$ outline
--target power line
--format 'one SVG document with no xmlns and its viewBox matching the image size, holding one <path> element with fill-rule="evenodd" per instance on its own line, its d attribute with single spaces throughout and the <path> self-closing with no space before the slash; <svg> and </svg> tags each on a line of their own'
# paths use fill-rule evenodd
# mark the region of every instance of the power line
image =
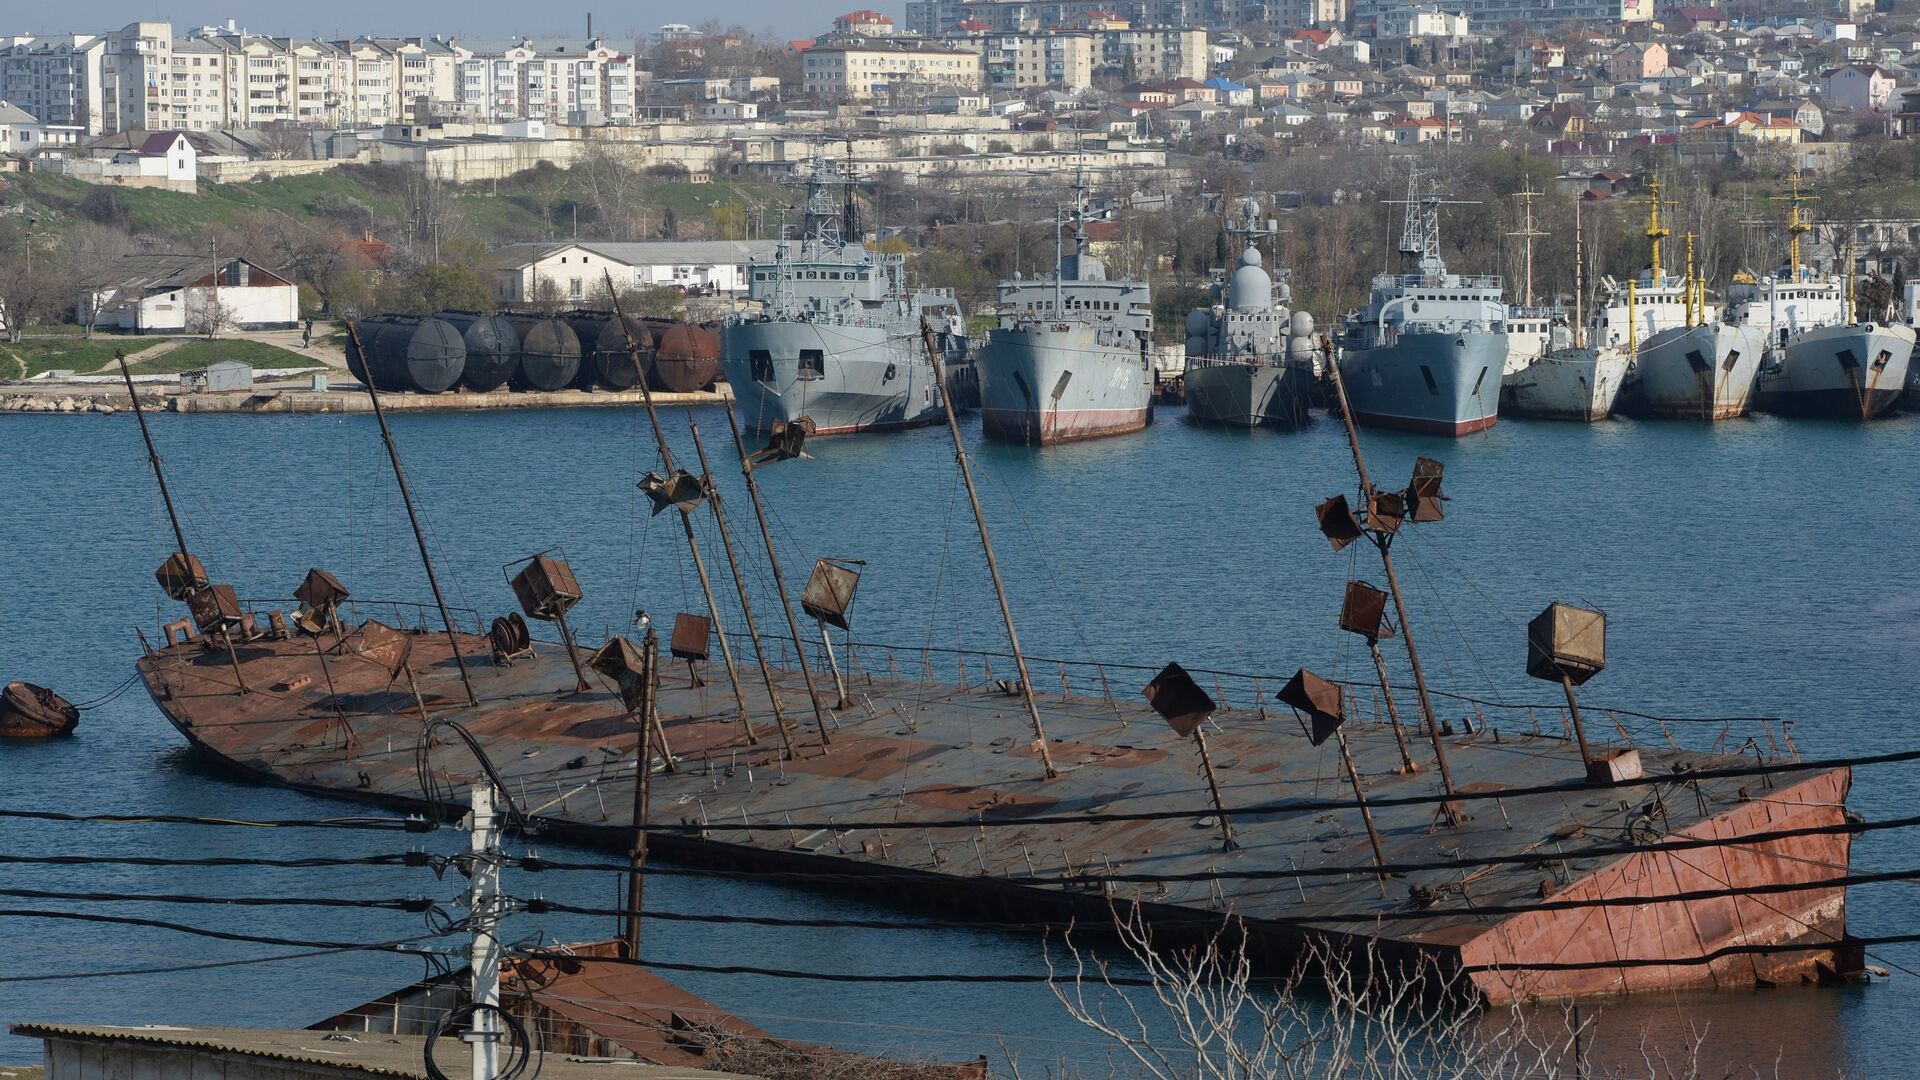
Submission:
<svg viewBox="0 0 1920 1080">
<path fill-rule="evenodd" d="M 218 930 L 161 920 L 107 914 L 21 909 L 0 909 L 0 918 L 26 918 L 136 926 L 165 930 L 213 939 L 309 949 L 334 950 L 380 950 L 408 952 L 412 951 L 399 946 L 348 942 L 307 940 Z M 445 930 L 432 936 L 457 932 L 459 924 L 450 924 Z"/>
<path fill-rule="evenodd" d="M 360 946 L 345 946 L 333 948 L 307 949 L 294 952 L 231 960 L 93 971 L 14 976 L 0 976 L 0 984 L 81 981 L 95 979 L 150 975 L 166 975 L 249 966 L 366 951 L 412 952 L 405 947 L 432 939 L 436 934 Z"/>
<path fill-rule="evenodd" d="M 355 857 L 316 857 L 289 859 L 250 857 L 218 857 L 186 858 L 147 856 L 56 855 L 31 856 L 0 854 L 0 865 L 108 865 L 162 867 L 225 867 L 242 866 L 288 868 L 314 868 L 379 865 L 429 867 L 444 859 L 418 852 Z"/>
<path fill-rule="evenodd" d="M 1522 904 L 1439 907 L 1403 907 L 1393 910 L 1341 911 L 1270 917 L 1224 912 L 1212 918 L 1154 918 L 1153 926 L 1165 928 L 1219 925 L 1242 922 L 1268 926 L 1310 927 L 1328 923 L 1370 923 L 1487 917 L 1594 908 L 1627 907 L 1789 893 L 1887 883 L 1920 881 L 1920 869 L 1852 874 L 1795 882 L 1781 882 L 1648 894 L 1634 894 L 1563 900 L 1546 899 Z M 916 921 L 832 918 L 794 918 L 591 907 L 536 900 L 520 902 L 528 914 L 555 913 L 621 917 L 637 914 L 648 920 L 749 926 L 887 930 L 1066 929 L 1075 922 L 1054 920 Z"/>
<path fill-rule="evenodd" d="M 0 896 L 23 899 L 61 900 L 85 902 L 144 902 L 189 905 L 218 905 L 252 907 L 288 906 L 293 907 L 362 908 L 425 913 L 435 906 L 434 902 L 424 897 L 394 898 L 288 897 L 222 897 L 218 896 L 87 892 L 0 888 Z"/>
<path fill-rule="evenodd" d="M 355 817 L 351 818 L 256 820 L 170 815 L 87 815 L 42 811 L 0 809 L 0 818 L 30 819 L 68 823 L 155 824 L 273 828 L 347 829 L 417 833 L 429 832 L 438 827 L 436 822 L 422 817 L 392 818 Z"/>
<path fill-rule="evenodd" d="M 1501 855 L 1376 865 L 1301 866 L 1280 870 L 1216 870 L 1171 874 L 1137 873 L 1074 873 L 1050 876 L 1037 875 L 1014 880 L 1023 885 L 1085 886 L 1115 883 L 1201 882 L 1227 880 L 1279 880 L 1326 876 L 1401 875 L 1431 871 L 1467 870 L 1496 865 L 1548 865 L 1592 858 L 1724 847 L 1742 847 L 1778 840 L 1810 836 L 1864 833 L 1920 826 L 1920 815 L 1875 822 L 1856 822 L 1756 832 L 1736 837 L 1688 837 L 1637 844 L 1584 847 L 1548 853 L 1530 850 Z M 661 866 L 649 867 L 649 872 L 669 876 L 715 877 L 804 882 L 813 881 L 846 882 L 900 881 L 924 883 L 934 878 L 950 876 L 933 869 L 910 872 L 856 869 L 803 871 L 762 871 L 740 868 Z M 558 871 L 604 872 L 625 870 L 624 866 L 605 863 L 577 863 L 551 860 L 538 856 L 525 856 L 517 861 L 518 868 L 531 872 Z"/>
<path fill-rule="evenodd" d="M 613 957 L 593 957 L 595 963 L 631 965 L 666 971 L 708 974 L 733 974 L 772 978 L 847 983 L 908 984 L 917 983 L 1000 984 L 1045 984 L 1062 980 L 1058 975 L 1037 973 L 906 973 L 890 974 L 825 972 L 741 965 L 711 965 Z M 1612 968 L 1703 965 L 1731 955 L 1824 951 L 1839 945 L 1869 947 L 1920 942 L 1920 933 L 1871 937 L 1850 937 L 1819 942 L 1731 945 L 1703 954 L 1654 958 L 1622 958 L 1610 961 L 1574 962 L 1523 962 L 1462 966 L 1461 973 L 1536 971 L 1607 970 Z M 1148 978 L 1108 977 L 1100 980 L 1115 987 L 1151 987 L 1158 984 Z M 530 959 L 557 960 L 579 959 L 570 954 L 531 949 L 518 954 Z"/>
</svg>

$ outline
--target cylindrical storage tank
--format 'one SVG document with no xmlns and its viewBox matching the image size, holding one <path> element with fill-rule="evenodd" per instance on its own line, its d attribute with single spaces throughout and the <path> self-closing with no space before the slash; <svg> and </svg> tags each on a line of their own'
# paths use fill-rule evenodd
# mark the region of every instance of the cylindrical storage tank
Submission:
<svg viewBox="0 0 1920 1080">
<path fill-rule="evenodd" d="M 521 347 L 520 365 L 511 382 L 513 389 L 550 391 L 566 388 L 574 382 L 580 366 L 581 352 L 577 336 L 566 323 L 557 319 L 534 315 L 508 315 L 507 319 L 519 335 Z"/>
<path fill-rule="evenodd" d="M 465 368 L 466 350 L 461 333 L 447 322 L 431 317 L 380 315 L 359 320 L 354 326 L 366 356 L 357 355 L 351 335 L 348 342 L 348 366 L 355 377 L 384 391 L 440 393 L 459 383 Z"/>
<path fill-rule="evenodd" d="M 477 392 L 493 391 L 506 384 L 519 368 L 521 347 L 518 332 L 506 318 L 467 311 L 444 311 L 433 316 L 452 326 L 461 333 L 466 350 L 466 361 L 460 384 L 466 389 Z"/>
<path fill-rule="evenodd" d="M 596 379 L 603 385 L 613 390 L 630 390 L 639 384 L 641 378 L 650 377 L 655 358 L 655 337 L 643 322 L 632 316 L 626 316 L 623 325 L 621 318 L 609 318 L 601 329 L 592 351 Z M 628 339 L 630 334 L 640 368 L 635 370 L 635 355 L 630 353 Z"/>
<path fill-rule="evenodd" d="M 721 342 L 719 333 L 712 327 L 683 323 L 672 323 L 657 334 L 654 361 L 650 375 L 652 387 L 663 391 L 685 393 L 706 389 L 714 383 L 720 371 Z"/>
</svg>

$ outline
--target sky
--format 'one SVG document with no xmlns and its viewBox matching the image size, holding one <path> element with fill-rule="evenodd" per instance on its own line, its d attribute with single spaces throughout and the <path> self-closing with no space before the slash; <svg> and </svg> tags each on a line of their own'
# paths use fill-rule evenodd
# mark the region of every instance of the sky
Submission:
<svg viewBox="0 0 1920 1080">
<path fill-rule="evenodd" d="M 237 3 L 232 0 L 86 0 L 70 6 L 29 0 L 0 0 L 0 35 L 24 32 L 100 32 L 143 19 L 171 21 L 177 29 L 234 21 L 250 31 L 278 36 L 341 38 L 363 35 L 429 36 L 437 33 L 469 38 L 498 38 L 516 34 L 539 36 L 584 36 L 587 12 L 593 11 L 595 33 L 613 40 L 630 39 L 666 22 L 700 23 L 711 18 L 759 32 L 771 27 L 782 37 L 812 36 L 830 28 L 832 17 L 863 6 L 874 6 L 899 18 L 904 4 L 853 0 L 730 0 L 722 4 L 691 5 L 663 0 L 588 0 L 559 4 L 530 4 L 523 0 L 334 0 L 323 3 Z"/>
</svg>

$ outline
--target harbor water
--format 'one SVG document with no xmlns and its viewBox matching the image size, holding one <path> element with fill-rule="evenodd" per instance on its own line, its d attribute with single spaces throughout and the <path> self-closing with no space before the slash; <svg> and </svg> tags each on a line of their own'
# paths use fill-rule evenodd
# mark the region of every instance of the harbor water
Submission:
<svg viewBox="0 0 1920 1080">
<path fill-rule="evenodd" d="M 1609 612 L 1609 664 L 1581 700 L 1671 716 L 1784 718 L 1807 757 L 1863 755 L 1920 746 L 1910 715 L 1919 654 L 1920 416 L 1867 425 L 1758 417 L 1715 424 L 1512 422 L 1460 440 L 1363 431 L 1375 481 L 1399 487 L 1421 453 L 1446 462 L 1447 521 L 1405 528 L 1394 548 L 1429 678 L 1437 687 L 1507 701 L 1551 703 L 1558 690 L 1524 676 L 1524 622 L 1554 598 Z M 1331 677 L 1369 677 L 1365 645 L 1334 627 L 1344 581 L 1381 577 L 1365 544 L 1334 554 L 1315 526 L 1314 504 L 1355 486 L 1343 430 L 1321 416 L 1300 431 L 1200 430 L 1165 408 L 1146 432 L 1042 450 L 979 441 L 977 420 L 962 420 L 1024 645 L 1036 656 L 1232 669 L 1284 678 L 1303 664 Z M 514 606 L 501 565 L 559 546 L 587 592 L 571 623 L 583 639 L 629 628 L 634 612 L 701 611 L 700 590 L 672 515 L 652 516 L 633 482 L 657 462 L 641 410 L 599 409 L 402 415 L 392 421 L 452 604 L 491 619 Z M 379 942 L 426 935 L 420 915 L 361 907 L 243 908 L 139 901 L 83 902 L 14 896 L 0 902 L 0 1019 L 301 1027 L 424 975 L 420 958 L 356 952 L 258 964 L 80 980 L 41 977 L 207 965 L 300 951 L 291 947 L 14 914 L 50 910 L 130 916 L 302 941 Z M 112 691 L 131 675 L 139 625 L 151 639 L 176 613 L 151 578 L 172 541 L 130 416 L 0 416 L 1 676 L 47 684 L 77 702 Z M 195 552 L 243 597 L 283 607 L 308 567 L 332 569 L 360 599 L 430 600 L 373 418 L 361 415 L 222 417 L 159 415 L 153 425 Z M 852 619 L 857 641 L 1003 649 L 1004 637 L 945 428 L 814 441 L 811 458 L 760 472 L 790 582 L 821 556 L 866 560 Z M 813 983 L 752 975 L 687 973 L 675 979 L 776 1034 L 872 1051 L 1000 1058 L 999 1033 L 1029 1072 L 1064 1059 L 1104 1076 L 1108 1045 L 1070 1021 L 1043 985 Z M 1601 1056 L 1638 1063 L 1641 1037 L 1674 1053 L 1701 1035 L 1705 1058 L 1798 1076 L 1903 1074 L 1920 983 L 1920 946 L 1871 950 L 1894 977 L 1870 986 L 1662 996 L 1600 1007 Z M 351 805 L 233 780 L 196 760 L 137 686 L 86 713 L 75 739 L 0 747 L 0 809 L 271 819 L 358 813 Z M 651 921 L 644 948 L 655 960 L 864 974 L 1044 972 L 1041 938 L 1017 931 L 806 929 Z M 113 894 L 453 899 L 462 882 L 395 865 L 291 868 L 0 864 L 0 888 Z M 0 821 L 0 854 L 310 858 L 460 847 L 463 835 Z M 767 882 L 663 876 L 649 881 L 647 903 L 660 910 L 802 917 L 910 917 L 864 897 Z M 694 463 L 687 421 L 699 421 L 743 546 L 758 555 L 723 412 L 705 407 L 662 412 L 680 464 Z M 1920 923 L 1920 887 L 1896 882 L 1851 890 L 1848 926 L 1857 935 L 1905 934 Z M 1850 804 L 1871 820 L 1911 812 L 1920 784 L 1912 765 L 1860 769 Z M 612 907 L 615 876 L 507 870 L 505 892 Z M 521 914 L 509 920 L 509 941 L 606 937 L 613 920 Z M 1920 834 L 1867 833 L 1854 846 L 1857 871 L 1920 866 Z M 749 574 L 763 631 L 780 621 L 759 559 Z M 1017 710 L 978 734 L 980 748 L 1023 729 Z M 1673 724 L 1675 737 L 1704 749 L 1720 726 Z M 0 1061 L 30 1061 L 38 1046 L 6 1037 Z M 724 584 L 717 537 L 702 512 L 709 563 Z M 1325 747 L 1329 798 L 1340 794 L 1337 752 Z M 1114 672 L 1113 692 L 1135 694 L 1142 677 Z"/>
</svg>

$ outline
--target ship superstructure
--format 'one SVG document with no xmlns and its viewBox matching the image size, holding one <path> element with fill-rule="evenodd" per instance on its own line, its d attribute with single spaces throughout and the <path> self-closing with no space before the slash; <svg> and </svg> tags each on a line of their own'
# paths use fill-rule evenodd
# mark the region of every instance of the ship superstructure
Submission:
<svg viewBox="0 0 1920 1080">
<path fill-rule="evenodd" d="M 724 365 L 739 415 L 751 429 L 768 430 L 781 423 L 808 422 L 817 435 L 922 426 L 942 418 L 941 390 L 920 342 L 919 327 L 923 315 L 932 324 L 959 406 L 971 405 L 968 390 L 974 383 L 964 316 L 950 290 L 909 287 L 903 256 L 871 252 L 858 237 L 845 235 L 854 178 L 837 161 L 816 154 L 802 183 L 806 192 L 802 233 L 797 243 L 783 236 L 771 260 L 749 264 L 748 301 L 757 309 L 732 319 L 726 327 Z"/>
<path fill-rule="evenodd" d="M 1149 284 L 1127 278 L 1109 279 L 1103 262 L 1090 251 L 1087 185 L 1082 177 L 1075 180 L 1073 205 L 1056 216 L 1056 266 L 1052 277 L 1000 281 L 997 288 L 997 321 L 978 357 L 983 433 L 1000 439 L 1040 445 L 1126 433 L 1144 428 L 1152 419 L 1153 382 L 1150 355 L 1153 316 Z"/>
<path fill-rule="evenodd" d="M 1501 382 L 1506 363 L 1508 311 L 1498 275 L 1469 276 L 1450 273 L 1439 253 L 1438 207 L 1445 201 L 1417 167 L 1411 171 L 1400 252 L 1403 264 L 1400 272 L 1376 275 L 1367 307 L 1344 317 L 1339 336 L 1342 369 L 1355 419 L 1363 424 L 1453 436 L 1481 431 L 1495 424 Z"/>
<path fill-rule="evenodd" d="M 1243 202 L 1227 230 L 1241 239 L 1245 246 L 1231 275 L 1214 287 L 1214 305 L 1188 313 L 1186 328 L 1186 366 L 1183 380 L 1189 419 L 1202 424 L 1245 427 L 1298 425 L 1306 421 L 1315 375 L 1314 321 L 1308 312 L 1291 310 L 1290 269 L 1267 270 L 1257 242 L 1278 232 L 1274 220 L 1261 218 L 1260 206 L 1250 199 Z"/>
</svg>

